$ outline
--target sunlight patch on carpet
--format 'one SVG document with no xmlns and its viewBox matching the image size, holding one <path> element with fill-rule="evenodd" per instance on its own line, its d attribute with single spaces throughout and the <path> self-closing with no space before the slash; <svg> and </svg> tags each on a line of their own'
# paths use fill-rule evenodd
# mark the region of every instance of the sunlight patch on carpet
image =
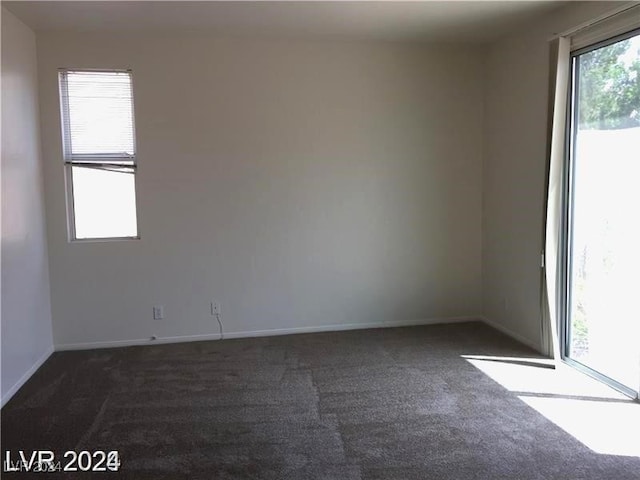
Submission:
<svg viewBox="0 0 640 480">
<path fill-rule="evenodd" d="M 494 357 L 478 355 L 462 355 L 466 360 L 506 389 L 512 392 L 521 400 L 596 453 L 612 455 L 640 457 L 640 443 L 638 435 L 640 431 L 640 404 L 577 370 L 563 364 L 554 369 L 550 360 L 537 358 L 515 357 Z"/>
</svg>

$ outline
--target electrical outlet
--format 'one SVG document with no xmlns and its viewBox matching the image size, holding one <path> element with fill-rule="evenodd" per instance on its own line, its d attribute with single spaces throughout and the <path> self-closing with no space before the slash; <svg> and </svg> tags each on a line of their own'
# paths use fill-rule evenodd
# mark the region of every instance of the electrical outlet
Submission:
<svg viewBox="0 0 640 480">
<path fill-rule="evenodd" d="M 162 305 L 157 305 L 153 307 L 153 319 L 156 320 L 162 320 L 164 317 L 164 309 Z"/>
<path fill-rule="evenodd" d="M 221 311 L 221 307 L 219 302 L 215 301 L 212 301 L 210 304 L 210 311 L 212 316 L 220 315 Z"/>
</svg>

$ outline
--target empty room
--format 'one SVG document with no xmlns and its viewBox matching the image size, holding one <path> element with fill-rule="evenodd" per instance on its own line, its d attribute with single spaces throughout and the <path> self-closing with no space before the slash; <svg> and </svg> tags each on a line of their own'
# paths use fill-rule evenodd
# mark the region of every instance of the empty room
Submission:
<svg viewBox="0 0 640 480">
<path fill-rule="evenodd" d="M 1 444 L 2 478 L 46 478 L 376 480 L 575 480 L 640 479 L 640 315 L 635 300 L 640 281 L 640 2 L 582 1 L 1 1 Z"/>
</svg>

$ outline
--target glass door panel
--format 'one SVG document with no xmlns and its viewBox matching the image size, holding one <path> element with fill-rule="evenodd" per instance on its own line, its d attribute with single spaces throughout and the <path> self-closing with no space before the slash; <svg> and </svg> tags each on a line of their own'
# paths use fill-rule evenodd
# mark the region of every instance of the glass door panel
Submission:
<svg viewBox="0 0 640 480">
<path fill-rule="evenodd" d="M 573 99 L 570 158 L 568 261 L 567 283 L 568 291 L 565 356 L 637 393 L 640 386 L 640 31 L 631 36 L 596 48 L 573 54 Z"/>
</svg>

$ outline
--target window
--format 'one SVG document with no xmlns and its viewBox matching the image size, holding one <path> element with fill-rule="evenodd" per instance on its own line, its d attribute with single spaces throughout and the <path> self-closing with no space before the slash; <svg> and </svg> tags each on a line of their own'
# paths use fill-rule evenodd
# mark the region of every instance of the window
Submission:
<svg viewBox="0 0 640 480">
<path fill-rule="evenodd" d="M 636 212 L 640 203 L 640 166 L 638 150 L 640 136 L 640 29 L 571 52 L 572 86 L 571 118 L 569 124 L 567 219 L 566 312 L 564 320 L 564 356 L 599 375 L 617 388 L 636 398 L 640 389 L 640 323 L 637 319 L 636 289 L 640 263 L 640 218 Z"/>
<path fill-rule="evenodd" d="M 135 190 L 136 162 L 132 84 L 131 71 L 60 70 L 59 76 L 63 145 L 67 193 L 69 239 L 74 240 L 101 239 L 125 239 L 138 238 Z"/>
</svg>

